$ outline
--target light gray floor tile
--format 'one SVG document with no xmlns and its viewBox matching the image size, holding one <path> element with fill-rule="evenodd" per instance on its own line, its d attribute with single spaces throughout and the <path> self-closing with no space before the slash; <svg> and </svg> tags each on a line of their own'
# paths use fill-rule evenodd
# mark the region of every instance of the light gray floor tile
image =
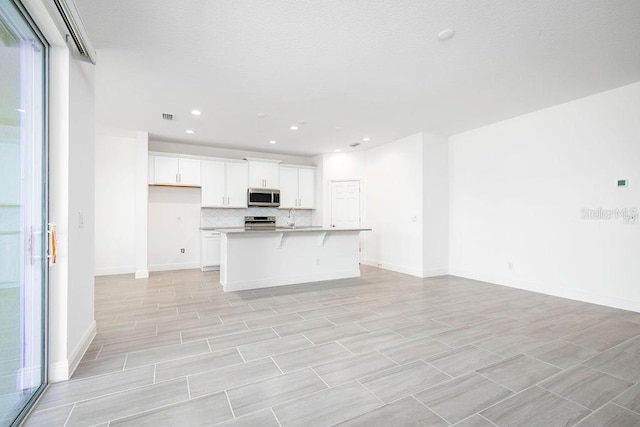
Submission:
<svg viewBox="0 0 640 427">
<path fill-rule="evenodd" d="M 553 366 L 524 355 L 518 355 L 477 370 L 477 372 L 490 379 L 514 391 L 521 391 L 561 371 L 559 368 Z"/>
<path fill-rule="evenodd" d="M 72 377 L 74 380 L 123 370 L 127 355 L 125 354 L 115 356 L 98 360 L 82 361 L 75 370 Z"/>
<path fill-rule="evenodd" d="M 156 371 L 155 376 L 156 382 L 160 382 L 172 379 L 208 371 L 244 362 L 237 349 L 233 348 L 210 353 L 206 353 L 198 355 L 160 363 L 156 364 Z"/>
<path fill-rule="evenodd" d="M 238 365 L 234 365 L 197 374 L 188 377 L 191 394 L 191 398 L 221 391 L 277 376 L 282 373 L 271 359 L 262 359 L 253 362 L 249 362 Z"/>
<path fill-rule="evenodd" d="M 110 422 L 109 426 L 151 427 L 155 427 L 164 425 L 169 426 L 178 426 L 180 425 L 193 427 L 202 426 L 210 426 L 213 422 L 229 420 L 233 418 L 225 393 L 219 393 L 210 395 L 163 407 L 155 410 L 116 420 Z"/>
<path fill-rule="evenodd" d="M 372 410 L 382 405 L 380 401 L 360 384 L 355 381 L 338 387 L 328 389 L 276 406 L 273 410 L 282 426 L 292 426 L 309 425 L 313 426 L 332 425 Z"/>
<path fill-rule="evenodd" d="M 640 354 L 640 336 L 637 336 L 618 345 L 615 348 L 619 350 L 625 351 L 631 353 Z"/>
<path fill-rule="evenodd" d="M 362 379 L 361 383 L 371 391 L 385 403 L 389 403 L 400 398 L 414 394 L 426 389 L 432 386 L 450 379 L 449 376 L 421 361 L 417 361 L 409 364 L 388 369 L 388 370 L 376 373 Z"/>
<path fill-rule="evenodd" d="M 378 348 L 405 341 L 407 339 L 390 330 L 380 330 L 359 335 L 339 341 L 339 344 L 346 348 L 353 353 L 362 353 L 372 351 Z"/>
<path fill-rule="evenodd" d="M 373 320 L 381 318 L 382 316 L 372 311 L 366 310 L 357 310 L 352 312 L 340 314 L 333 315 L 329 315 L 325 316 L 328 320 L 337 325 L 348 323 L 357 322 L 364 322 Z"/>
<path fill-rule="evenodd" d="M 280 403 L 322 390 L 328 388 L 311 369 L 306 369 L 282 375 L 229 390 L 228 397 L 235 415 L 240 416 L 266 408 L 278 405 Z"/>
<path fill-rule="evenodd" d="M 152 385 L 141 389 L 136 389 L 105 396 L 77 403 L 72 411 L 67 424 L 68 427 L 79 426 L 88 426 L 131 415 L 187 400 L 189 397 L 186 379 L 180 379 Z"/>
<path fill-rule="evenodd" d="M 342 427 L 354 427 L 385 426 L 435 426 L 445 426 L 449 424 L 427 408 L 411 397 L 407 397 L 339 424 L 338 425 Z"/>
<path fill-rule="evenodd" d="M 41 399 L 38 404 L 38 409 L 43 409 L 63 405 L 77 401 L 91 398 L 153 384 L 154 366 L 145 366 L 145 367 L 109 374 L 72 381 L 51 384 Z"/>
<path fill-rule="evenodd" d="M 264 329 L 254 330 L 241 332 L 234 334 L 210 338 L 208 340 L 210 346 L 212 351 L 222 350 L 228 348 L 241 346 L 271 339 L 278 338 L 278 334 L 275 333 L 273 329 L 269 328 Z"/>
<path fill-rule="evenodd" d="M 244 322 L 250 329 L 260 329 L 270 327 L 279 326 L 302 321 L 304 319 L 302 317 L 295 313 L 289 314 L 283 314 L 261 318 L 259 319 L 248 320 Z"/>
<path fill-rule="evenodd" d="M 98 358 L 101 359 L 121 354 L 139 351 L 143 351 L 150 348 L 154 348 L 176 344 L 180 344 L 180 333 L 176 332 L 172 332 L 152 337 L 139 339 L 131 341 L 118 342 L 103 344 L 99 354 Z"/>
<path fill-rule="evenodd" d="M 181 330 L 180 333 L 183 342 L 193 341 L 208 338 L 220 337 L 224 336 L 248 331 L 247 326 L 242 322 L 237 323 L 226 324 L 215 326 L 203 326 Z"/>
<path fill-rule="evenodd" d="M 403 364 L 428 357 L 452 349 L 448 346 L 430 338 L 421 338 L 416 340 L 407 341 L 397 344 L 379 348 L 379 352 L 383 354 L 399 364 Z"/>
<path fill-rule="evenodd" d="M 439 322 L 431 320 L 425 320 L 408 326 L 404 326 L 399 328 L 392 328 L 394 331 L 407 338 L 414 339 L 427 337 L 436 333 L 441 332 L 452 329 L 452 328 Z"/>
<path fill-rule="evenodd" d="M 464 326 L 431 335 L 433 339 L 440 341 L 452 347 L 461 347 L 487 338 L 493 336 L 493 333 L 485 329 L 478 328 L 471 326 Z"/>
<path fill-rule="evenodd" d="M 597 409 L 616 396 L 631 387 L 631 383 L 594 370 L 582 365 L 577 365 L 541 383 L 540 386 L 544 388 L 593 410 Z"/>
<path fill-rule="evenodd" d="M 629 322 L 622 320 L 606 320 L 596 325 L 571 335 L 562 338 L 569 342 L 599 351 L 604 351 L 614 346 L 639 335 L 638 324 L 633 322 Z"/>
<path fill-rule="evenodd" d="M 455 427 L 495 427 L 496 424 L 489 421 L 485 418 L 480 415 L 474 415 L 464 420 L 459 423 L 455 424 Z"/>
<path fill-rule="evenodd" d="M 298 314 L 307 320 L 320 317 L 324 317 L 334 315 L 349 313 L 350 311 L 342 306 L 331 306 L 333 307 L 328 307 L 310 310 L 304 311 L 299 311 Z"/>
<path fill-rule="evenodd" d="M 343 389 L 343 385 L 397 368 L 399 372 L 418 360 L 455 376 L 468 374 L 520 352 L 563 369 L 573 368 L 541 381 L 574 399 L 594 407 L 615 394 L 617 385 L 640 381 L 640 314 L 535 293 L 452 276 L 422 279 L 361 265 L 362 278 L 225 293 L 219 283 L 219 272 L 202 272 L 198 269 L 153 273 L 149 279 L 136 280 L 128 275 L 95 278 L 96 314 L 98 335 L 84 356 L 72 381 L 54 384 L 45 393 L 36 414 L 49 410 L 53 426 L 65 415 L 73 416 L 72 405 L 86 411 L 88 401 L 115 403 L 109 407 L 118 412 L 120 403 L 130 399 L 147 417 L 170 406 L 156 407 L 155 388 L 171 381 L 186 381 L 192 400 L 258 383 L 266 379 L 312 370 L 330 386 Z M 534 386 L 524 392 L 504 423 L 551 425 L 575 422 L 585 408 L 555 393 Z M 598 423 L 624 423 L 640 407 L 638 385 L 613 398 L 615 404 L 627 406 L 628 413 L 607 402 L 591 419 Z M 476 399 L 488 398 L 492 393 L 482 392 L 487 379 L 474 386 L 459 386 L 459 394 L 448 399 L 462 412 L 471 414 L 461 425 L 486 425 L 489 421 L 481 415 L 470 412 L 478 410 Z M 424 412 L 409 396 L 363 413 L 362 420 L 383 419 L 391 423 L 415 409 Z M 229 425 L 279 425 L 270 406 L 223 423 Z M 403 395 L 399 389 L 430 377 L 418 374 L 408 380 L 400 373 L 381 389 L 391 396 Z M 299 334 L 314 338 L 317 345 L 281 354 L 274 354 L 294 347 L 269 348 L 267 341 L 295 344 Z M 271 356 L 246 363 L 237 348 L 243 346 Z M 229 418 L 228 408 L 211 405 L 210 424 Z M 414 392 L 419 394 L 451 387 L 454 391 L 457 379 Z M 576 372 L 580 363 L 600 372 L 583 378 Z M 198 340 L 212 350 L 194 355 L 189 352 Z M 126 359 L 133 363 L 155 363 L 139 368 L 122 370 Z M 284 398 L 297 387 L 294 383 L 273 393 Z M 524 363 L 520 376 L 529 378 L 535 364 Z M 519 396 L 509 396 L 482 413 L 498 408 Z M 296 394 L 289 400 L 269 404 L 285 405 L 303 397 Z M 395 340 L 395 332 L 403 338 L 393 344 L 383 343 L 388 336 Z M 355 356 L 337 341 L 355 351 L 375 350 Z M 158 347 L 168 347 L 187 351 L 159 351 Z M 516 365 L 504 364 L 505 370 L 517 371 Z M 554 341 L 533 347 L 537 341 Z M 327 396 L 340 394 L 332 390 L 327 390 Z M 96 425 L 106 426 L 106 421 L 97 420 Z M 123 398 L 135 392 L 133 399 Z M 531 394 L 542 393 L 537 400 Z"/>
<path fill-rule="evenodd" d="M 545 341 L 539 340 L 531 337 L 515 334 L 506 333 L 494 336 L 493 336 L 477 342 L 474 345 L 504 357 L 510 357 L 519 354 L 525 353 L 529 350 L 545 344 Z"/>
<path fill-rule="evenodd" d="M 451 423 L 456 423 L 474 414 L 487 408 L 511 395 L 511 391 L 477 374 L 473 373 L 453 379 L 430 388 L 415 395 L 416 398 Z"/>
<path fill-rule="evenodd" d="M 579 427 L 635 427 L 640 426 L 640 414 L 633 412 L 611 403 L 609 403 L 598 410 L 586 418 L 577 425 Z"/>
<path fill-rule="evenodd" d="M 337 360 L 314 366 L 313 370 L 331 387 L 360 378 L 364 377 L 377 372 L 385 370 L 392 367 L 397 366 L 393 361 L 382 355 L 376 352 L 373 352 L 364 354 Z"/>
<path fill-rule="evenodd" d="M 233 419 L 229 421 L 215 424 L 216 427 L 253 427 L 257 426 L 262 427 L 280 427 L 280 426 L 273 413 L 270 409 L 264 410 Z M 214 418 L 213 422 L 218 422 Z"/>
<path fill-rule="evenodd" d="M 238 348 L 243 357 L 246 361 L 255 360 L 274 355 L 281 354 L 314 346 L 309 340 L 302 335 L 293 335 L 280 338 L 276 338 L 242 346 Z"/>
<path fill-rule="evenodd" d="M 270 317 L 282 313 L 277 313 L 271 309 L 265 309 L 259 310 L 250 311 L 239 313 L 222 315 L 220 316 L 222 320 L 225 324 L 230 323 L 242 322 L 247 321 L 253 319 L 257 319 L 261 318 Z"/>
<path fill-rule="evenodd" d="M 30 414 L 23 424 L 24 427 L 39 427 L 43 426 L 50 427 L 63 427 L 73 407 L 73 403 L 68 405 L 60 406 L 48 409 L 36 410 Z"/>
<path fill-rule="evenodd" d="M 382 329 L 389 329 L 400 328 L 412 325 L 415 322 L 403 316 L 398 315 L 396 316 L 392 316 L 384 317 L 372 320 L 364 321 L 357 323 L 364 328 L 370 331 L 374 331 Z"/>
<path fill-rule="evenodd" d="M 630 353 L 615 349 L 611 349 L 584 362 L 585 365 L 617 377 L 624 380 L 635 382 L 640 381 L 640 354 Z"/>
<path fill-rule="evenodd" d="M 572 344 L 561 340 L 556 340 L 536 348 L 527 350 L 526 353 L 546 362 L 562 368 L 566 368 L 582 362 L 592 357 L 596 356 L 598 352 L 594 350 Z"/>
<path fill-rule="evenodd" d="M 307 320 L 299 322 L 278 326 L 273 327 L 277 334 L 281 336 L 293 335 L 302 333 L 303 334 L 317 329 L 321 329 L 329 327 L 334 326 L 331 322 L 323 318 L 317 319 Z"/>
<path fill-rule="evenodd" d="M 312 330 L 302 333 L 311 341 L 317 345 L 350 337 L 367 333 L 367 330 L 355 324 L 344 324 L 346 325 L 332 326 Z"/>
<path fill-rule="evenodd" d="M 636 385 L 625 392 L 614 400 L 614 403 L 636 412 L 640 414 L 640 384 L 636 384 Z"/>
<path fill-rule="evenodd" d="M 206 340 L 201 340 L 182 344 L 160 347 L 129 353 L 124 368 L 128 369 L 137 367 L 190 356 L 202 354 L 211 352 Z"/>
<path fill-rule="evenodd" d="M 452 376 L 457 376 L 471 372 L 501 360 L 503 359 L 499 356 L 474 346 L 471 345 L 439 353 L 424 360 L 448 374 Z"/>
<path fill-rule="evenodd" d="M 509 398 L 482 412 L 481 415 L 500 426 L 544 427 L 571 426 L 590 414 L 589 410 L 570 401 L 535 386 Z"/>
<path fill-rule="evenodd" d="M 351 356 L 352 354 L 341 346 L 334 342 L 294 351 L 274 356 L 273 359 L 283 372 L 288 372 L 338 359 Z"/>
</svg>

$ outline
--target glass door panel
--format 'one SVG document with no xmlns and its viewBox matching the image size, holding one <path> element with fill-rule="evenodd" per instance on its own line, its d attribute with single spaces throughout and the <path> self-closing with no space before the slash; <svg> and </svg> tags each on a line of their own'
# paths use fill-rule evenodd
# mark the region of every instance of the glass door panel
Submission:
<svg viewBox="0 0 640 427">
<path fill-rule="evenodd" d="M 46 47 L 21 10 L 11 0 L 0 0 L 0 426 L 8 426 L 17 422 L 45 384 L 45 291 L 47 262 L 46 253 L 46 202 L 45 95 Z"/>
</svg>

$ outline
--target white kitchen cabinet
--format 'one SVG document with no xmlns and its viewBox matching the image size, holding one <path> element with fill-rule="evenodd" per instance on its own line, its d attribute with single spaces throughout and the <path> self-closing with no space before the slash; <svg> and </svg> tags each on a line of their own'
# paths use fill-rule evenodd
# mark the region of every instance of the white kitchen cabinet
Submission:
<svg viewBox="0 0 640 427">
<path fill-rule="evenodd" d="M 249 160 L 249 187 L 254 188 L 259 188 L 278 189 L 280 182 L 279 173 L 280 171 L 278 161 L 269 162 L 267 161 L 257 161 Z"/>
<path fill-rule="evenodd" d="M 247 208 L 248 167 L 246 162 L 214 161 L 202 161 L 202 194 L 201 203 L 202 207 Z"/>
<path fill-rule="evenodd" d="M 177 157 L 157 156 L 151 157 L 153 165 L 153 181 L 151 184 L 159 185 L 186 186 L 199 187 L 201 184 L 200 180 L 201 176 L 200 160 L 181 158 Z"/>
<path fill-rule="evenodd" d="M 221 251 L 220 240 L 220 233 L 215 231 L 201 230 L 200 259 L 200 265 L 201 271 L 219 270 L 220 266 L 220 255 Z"/>
<path fill-rule="evenodd" d="M 305 167 L 282 165 L 280 169 L 280 208 L 287 209 L 293 208 L 298 209 L 313 209 L 315 200 L 315 168 L 311 167 Z"/>
</svg>

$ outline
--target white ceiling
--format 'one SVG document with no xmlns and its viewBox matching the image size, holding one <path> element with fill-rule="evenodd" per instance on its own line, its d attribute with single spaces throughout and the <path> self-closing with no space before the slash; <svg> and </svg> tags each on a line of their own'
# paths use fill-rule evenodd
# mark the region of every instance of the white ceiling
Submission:
<svg viewBox="0 0 640 427">
<path fill-rule="evenodd" d="M 149 131 L 155 139 L 270 152 L 309 155 L 343 149 L 367 136 L 372 140 L 364 148 L 424 130 L 450 135 L 640 80 L 640 0 L 205 0 L 75 0 L 99 57 L 96 71 L 97 121 L 100 128 Z M 441 43 L 436 34 L 447 27 L 456 30 L 455 38 Z M 161 119 L 161 112 L 175 113 L 176 121 L 168 122 Z M 306 121 L 296 133 L 288 129 L 292 123 Z M 204 112 L 199 118 L 190 115 L 194 107 Z M 185 129 L 195 129 L 195 135 L 186 135 Z M 270 139 L 278 140 L 276 145 L 267 144 Z"/>
</svg>

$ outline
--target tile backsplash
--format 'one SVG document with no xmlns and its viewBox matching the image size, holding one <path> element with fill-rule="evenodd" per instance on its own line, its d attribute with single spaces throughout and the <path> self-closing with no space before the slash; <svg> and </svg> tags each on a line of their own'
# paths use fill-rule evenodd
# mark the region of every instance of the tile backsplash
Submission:
<svg viewBox="0 0 640 427">
<path fill-rule="evenodd" d="M 244 216 L 276 216 L 276 226 L 286 226 L 286 219 L 289 215 L 289 210 L 265 207 L 260 208 L 235 209 L 223 208 L 201 208 L 201 219 L 200 223 L 201 227 L 244 227 Z M 312 210 L 291 210 L 291 216 L 295 218 L 295 224 L 298 226 L 312 226 Z"/>
</svg>

